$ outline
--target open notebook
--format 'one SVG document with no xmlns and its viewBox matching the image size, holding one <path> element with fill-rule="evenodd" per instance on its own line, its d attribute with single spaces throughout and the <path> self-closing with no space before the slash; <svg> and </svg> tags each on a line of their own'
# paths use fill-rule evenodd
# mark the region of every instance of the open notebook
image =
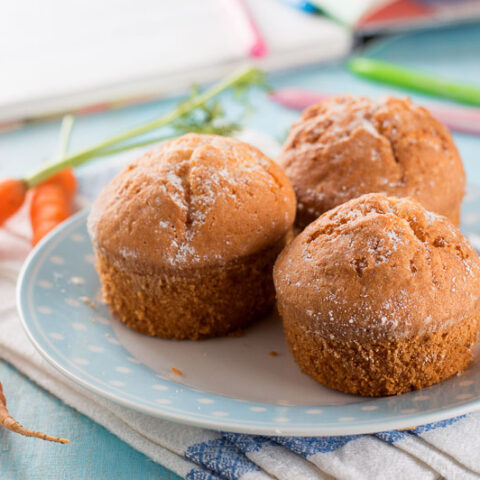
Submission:
<svg viewBox="0 0 480 480">
<path fill-rule="evenodd" d="M 354 29 L 357 33 L 367 34 L 449 24 L 474 20 L 480 18 L 480 0 L 350 0 L 346 1 L 338 0 L 309 0 L 310 3 L 332 17 Z"/>
<path fill-rule="evenodd" d="M 25 119 L 93 106 L 107 108 L 114 102 L 159 96 L 180 91 L 194 83 L 214 80 L 248 60 L 246 37 L 226 0 L 91 0 L 75 1 L 53 0 L 7 0 L 2 3 L 0 19 L 0 123 Z M 250 11 L 268 46 L 269 54 L 258 63 L 268 70 L 281 69 L 341 56 L 349 50 L 351 43 L 351 32 L 325 18 L 305 14 L 275 0 L 247 0 Z"/>
</svg>

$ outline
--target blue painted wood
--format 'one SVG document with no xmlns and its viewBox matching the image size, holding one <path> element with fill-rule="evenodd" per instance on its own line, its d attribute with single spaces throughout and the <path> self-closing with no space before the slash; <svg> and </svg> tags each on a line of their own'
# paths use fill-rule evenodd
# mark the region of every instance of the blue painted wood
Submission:
<svg viewBox="0 0 480 480">
<path fill-rule="evenodd" d="M 77 479 L 173 479 L 177 477 L 139 453 L 98 425 L 67 406 L 37 386 L 6 363 L 0 362 L 0 374 L 12 413 L 27 426 L 53 434 L 69 436 L 73 442 L 68 446 L 53 445 L 33 439 L 28 439 L 0 430 L 0 479 Z M 390 61 L 394 61 L 461 80 L 477 83 L 480 78 L 480 24 L 413 34 L 406 37 L 383 41 L 371 48 L 370 54 Z M 60 122 L 46 122 L 0 136 L 0 176 L 18 175 L 46 160 L 55 150 Z M 274 75 L 271 80 L 274 87 L 297 86 L 331 92 L 361 94 L 375 96 L 384 94 L 407 95 L 404 91 L 354 78 L 339 65 L 329 65 Z M 106 136 L 153 118 L 173 105 L 175 100 L 165 100 L 77 119 L 71 149 L 76 150 Z M 264 93 L 255 92 L 250 99 L 255 111 L 247 124 L 281 139 L 297 114 L 270 103 Z M 480 138 L 464 135 L 454 135 L 465 164 L 469 182 L 480 183 Z M 425 102 L 426 96 L 411 94 L 414 99 Z"/>
<path fill-rule="evenodd" d="M 10 412 L 16 419 L 29 428 L 68 438 L 72 442 L 68 445 L 61 445 L 21 436 L 0 428 L 0 478 L 8 480 L 65 479 L 85 480 L 102 479 L 128 480 L 135 479 L 154 479 L 179 480 L 178 476 L 154 462 L 119 439 L 98 424 L 69 407 L 52 395 L 40 388 L 3 360 L 0 364 L 0 376 Z"/>
</svg>

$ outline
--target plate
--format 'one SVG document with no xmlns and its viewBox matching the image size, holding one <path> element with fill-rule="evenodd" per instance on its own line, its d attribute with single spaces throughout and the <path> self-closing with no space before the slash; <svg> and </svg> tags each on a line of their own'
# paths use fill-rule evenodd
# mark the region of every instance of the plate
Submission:
<svg viewBox="0 0 480 480">
<path fill-rule="evenodd" d="M 212 429 L 269 435 L 342 435 L 375 432 L 410 427 L 450 418 L 480 408 L 480 358 L 477 350 L 476 360 L 466 372 L 430 388 L 397 396 L 372 399 L 340 393 L 321 386 L 299 371 L 285 343 L 280 319 L 273 315 L 247 330 L 243 336 L 199 341 L 171 341 L 143 336 L 127 328 L 112 316 L 101 299 L 100 284 L 94 266 L 95 260 L 86 228 L 87 211 L 82 211 L 63 224 L 44 239 L 30 255 L 23 268 L 18 283 L 18 305 L 23 324 L 29 337 L 41 354 L 58 370 L 75 382 L 103 397 L 145 414 Z M 480 245 L 480 190 L 467 196 L 463 213 L 463 229 L 475 246 Z M 180 370 L 183 374 L 175 373 L 171 368 Z"/>
</svg>

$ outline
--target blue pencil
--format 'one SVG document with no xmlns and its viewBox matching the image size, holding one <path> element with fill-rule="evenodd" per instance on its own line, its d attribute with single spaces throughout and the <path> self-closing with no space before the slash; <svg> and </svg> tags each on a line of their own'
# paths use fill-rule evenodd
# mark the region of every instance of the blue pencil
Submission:
<svg viewBox="0 0 480 480">
<path fill-rule="evenodd" d="M 307 13 L 313 14 L 314 13 L 318 13 L 319 11 L 317 7 L 307 0 L 281 0 L 285 3 L 293 7 L 303 11 Z"/>
</svg>

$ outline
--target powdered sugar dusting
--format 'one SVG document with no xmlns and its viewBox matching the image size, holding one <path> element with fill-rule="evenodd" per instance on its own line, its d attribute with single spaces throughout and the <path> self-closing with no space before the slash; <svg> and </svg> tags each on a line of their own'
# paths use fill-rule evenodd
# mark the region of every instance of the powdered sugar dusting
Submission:
<svg viewBox="0 0 480 480">
<path fill-rule="evenodd" d="M 92 236 L 96 244 L 99 222 L 116 222 L 119 230 L 126 229 L 125 235 L 120 235 L 120 248 L 115 247 L 120 256 L 128 260 L 135 260 L 147 254 L 146 245 L 151 250 L 153 261 L 173 268 L 206 263 L 222 263 L 236 249 L 234 256 L 251 255 L 256 241 L 260 243 L 276 232 L 272 242 L 279 240 L 293 223 L 293 193 L 285 187 L 288 183 L 275 177 L 278 167 L 258 150 L 234 139 L 190 134 L 167 143 L 148 153 L 117 176 L 94 208 L 90 220 Z M 252 235 L 243 242 L 232 242 L 236 235 L 235 215 L 247 216 Z M 258 212 L 265 206 L 254 204 L 261 201 L 259 191 L 273 202 L 284 206 L 279 216 L 274 209 L 271 214 Z M 109 238 L 102 238 L 102 245 L 108 244 Z"/>
<path fill-rule="evenodd" d="M 480 294 L 480 260 L 459 232 L 443 217 L 431 213 L 412 200 L 390 198 L 377 194 L 369 194 L 340 206 L 326 213 L 295 239 L 285 259 L 280 258 L 277 275 L 286 282 L 276 282 L 280 287 L 278 291 L 281 296 L 292 295 L 304 310 L 312 335 L 316 331 L 353 338 L 357 335 L 372 337 L 401 337 L 435 331 L 461 321 L 475 311 Z M 301 284 L 301 292 L 295 289 Z"/>
</svg>

